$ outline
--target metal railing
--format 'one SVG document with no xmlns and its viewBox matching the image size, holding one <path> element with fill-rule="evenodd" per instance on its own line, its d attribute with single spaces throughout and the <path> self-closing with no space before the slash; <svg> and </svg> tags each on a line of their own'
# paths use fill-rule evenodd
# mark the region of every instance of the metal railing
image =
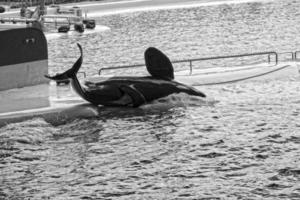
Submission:
<svg viewBox="0 0 300 200">
<path fill-rule="evenodd" d="M 291 59 L 291 60 L 295 60 L 296 58 L 295 59 L 296 53 L 297 52 L 281 52 L 277 54 L 280 55 L 289 55 Z"/>
<path fill-rule="evenodd" d="M 300 54 L 299 56 L 300 52 L 300 51 L 297 51 L 293 52 L 282 52 L 278 53 L 278 55 L 289 54 L 291 56 L 291 60 L 295 61 L 299 59 L 300 59 Z"/>
<path fill-rule="evenodd" d="M 174 63 L 184 63 L 188 62 L 189 63 L 190 71 L 190 75 L 192 74 L 193 68 L 193 62 L 200 61 L 215 60 L 219 59 L 236 58 L 246 57 L 255 56 L 267 55 L 268 57 L 268 63 L 271 63 L 272 57 L 273 55 L 275 59 L 275 65 L 279 64 L 278 63 L 278 55 L 277 53 L 273 51 L 268 51 L 270 52 L 261 52 L 244 54 L 232 55 L 226 56 L 222 56 L 208 57 L 191 59 L 177 60 L 171 62 Z M 133 65 L 128 65 L 112 67 L 104 67 L 99 69 L 98 71 L 98 75 L 101 75 L 101 72 L 104 70 L 111 70 L 120 69 L 133 68 L 142 67 L 146 65 L 144 64 L 137 64 Z"/>
<path fill-rule="evenodd" d="M 32 23 L 38 21 L 37 19 L 29 19 L 15 18 L 11 17 L 13 18 L 0 18 L 0 23 L 2 24 L 7 22 L 15 24 L 19 22 L 22 23 L 27 23 L 25 24 Z"/>
<path fill-rule="evenodd" d="M 234 55 L 224 56 L 208 57 L 192 59 L 182 60 L 174 61 L 171 63 L 178 63 L 189 62 L 190 70 L 190 76 L 192 73 L 193 67 L 192 63 L 196 61 L 216 60 L 220 59 L 235 58 L 248 57 L 253 56 L 264 55 L 268 55 L 268 64 L 269 62 L 270 64 L 272 55 L 275 57 L 275 63 L 277 66 L 278 62 L 278 54 L 275 52 L 260 52 L 256 53 L 242 54 Z"/>
</svg>

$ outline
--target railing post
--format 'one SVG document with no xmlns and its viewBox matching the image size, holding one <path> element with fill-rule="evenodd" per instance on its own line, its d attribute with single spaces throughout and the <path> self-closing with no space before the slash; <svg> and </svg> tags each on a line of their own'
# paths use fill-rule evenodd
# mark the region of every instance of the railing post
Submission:
<svg viewBox="0 0 300 200">
<path fill-rule="evenodd" d="M 190 62 L 190 75 L 192 75 L 192 60 L 188 61 Z"/>
<path fill-rule="evenodd" d="M 296 57 L 296 53 L 294 52 L 292 52 L 292 60 L 296 60 L 295 57 Z"/>
<path fill-rule="evenodd" d="M 268 64 L 272 63 L 271 62 L 271 54 L 274 54 L 275 56 L 275 63 L 277 66 L 278 62 L 278 54 L 275 52 L 270 52 L 268 55 Z"/>
<path fill-rule="evenodd" d="M 296 55 L 295 52 L 292 52 L 292 60 L 296 60 L 296 57 L 295 59 Z"/>
</svg>

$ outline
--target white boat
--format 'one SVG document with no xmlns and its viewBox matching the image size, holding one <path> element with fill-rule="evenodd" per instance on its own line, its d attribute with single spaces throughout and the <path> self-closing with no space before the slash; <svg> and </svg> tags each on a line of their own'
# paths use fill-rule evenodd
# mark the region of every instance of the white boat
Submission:
<svg viewBox="0 0 300 200">
<path fill-rule="evenodd" d="M 46 32 L 67 32 L 70 30 L 74 30 L 80 32 L 84 32 L 84 29 L 93 29 L 96 27 L 96 23 L 94 19 L 88 19 L 86 13 L 83 17 L 83 12 L 81 8 L 76 6 L 70 7 L 62 7 L 58 5 L 53 5 L 49 7 L 45 7 L 43 1 L 41 1 L 40 5 L 36 7 L 34 11 L 33 11 L 26 7 L 22 7 L 20 11 L 20 16 L 16 16 L 5 17 L 5 15 L 0 16 L 0 28 L 3 29 L 5 28 L 2 28 L 8 25 L 27 27 L 32 27 L 39 28 Z"/>
</svg>

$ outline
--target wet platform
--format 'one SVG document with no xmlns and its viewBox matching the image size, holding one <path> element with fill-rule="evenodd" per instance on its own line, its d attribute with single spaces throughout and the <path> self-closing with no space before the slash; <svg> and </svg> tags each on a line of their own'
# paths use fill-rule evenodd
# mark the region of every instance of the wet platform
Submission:
<svg viewBox="0 0 300 200">
<path fill-rule="evenodd" d="M 75 118 L 81 116 L 94 116 L 98 114 L 96 107 L 81 99 L 77 94 L 75 94 L 70 85 L 57 86 L 55 82 L 51 82 L 48 84 L 44 84 L 22 88 L 18 88 L 2 91 L 0 93 L 0 126 L 13 122 L 20 121 L 24 119 L 35 117 L 42 117 L 51 120 L 55 118 L 58 120 L 63 120 L 71 117 Z M 298 78 L 299 76 L 300 63 L 294 62 L 284 62 L 274 66 L 259 65 L 235 67 L 194 70 L 191 76 L 189 70 L 183 71 L 175 72 L 175 80 L 183 83 L 189 85 L 205 87 L 206 85 L 227 84 L 240 81 L 262 81 L 270 79 L 292 78 Z M 91 82 L 97 82 L 107 78 L 103 76 L 95 76 L 81 81 L 83 82 L 87 80 Z"/>
</svg>

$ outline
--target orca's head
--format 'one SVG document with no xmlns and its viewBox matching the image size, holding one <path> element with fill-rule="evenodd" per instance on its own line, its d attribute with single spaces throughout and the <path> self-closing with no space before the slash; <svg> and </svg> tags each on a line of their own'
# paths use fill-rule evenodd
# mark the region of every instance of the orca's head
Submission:
<svg viewBox="0 0 300 200">
<path fill-rule="evenodd" d="M 202 97 L 206 97 L 206 95 L 200 91 L 195 88 L 191 86 L 188 86 L 183 84 L 179 84 L 178 83 L 177 88 L 183 92 L 184 92 L 188 94 Z"/>
</svg>

